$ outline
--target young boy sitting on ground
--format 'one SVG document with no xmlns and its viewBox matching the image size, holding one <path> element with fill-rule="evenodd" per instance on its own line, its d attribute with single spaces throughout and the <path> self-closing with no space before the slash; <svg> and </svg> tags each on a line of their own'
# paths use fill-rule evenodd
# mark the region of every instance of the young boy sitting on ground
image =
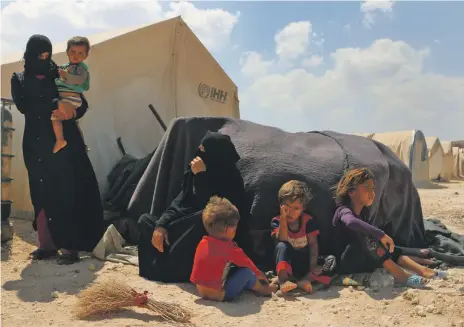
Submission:
<svg viewBox="0 0 464 327">
<path fill-rule="evenodd" d="M 319 232 L 316 222 L 312 217 L 303 211 L 308 203 L 310 196 L 310 192 L 306 184 L 300 181 L 293 180 L 284 184 L 279 191 L 278 196 L 280 207 L 280 215 L 272 219 L 271 224 L 272 231 L 271 235 L 276 242 L 276 270 L 282 294 L 298 287 L 309 293 L 313 292 L 311 283 L 314 275 L 317 276 L 321 274 L 322 270 L 317 264 L 318 256 L 318 243 L 317 236 Z M 290 280 L 297 280 L 296 284 Z"/>
<path fill-rule="evenodd" d="M 245 290 L 250 290 L 263 295 L 269 295 L 278 290 L 278 286 L 273 284 L 269 285 L 266 276 L 257 268 L 249 257 L 233 242 L 240 217 L 238 210 L 231 202 L 224 198 L 213 196 L 203 211 L 202 218 L 205 229 L 209 235 L 204 237 L 197 246 L 190 281 L 196 285 L 200 297 L 207 300 L 222 301 L 231 301 Z"/>
</svg>

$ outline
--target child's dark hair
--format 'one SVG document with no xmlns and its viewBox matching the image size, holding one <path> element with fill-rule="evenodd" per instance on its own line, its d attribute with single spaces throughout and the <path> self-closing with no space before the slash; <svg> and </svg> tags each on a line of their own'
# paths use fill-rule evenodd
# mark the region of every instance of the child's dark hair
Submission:
<svg viewBox="0 0 464 327">
<path fill-rule="evenodd" d="M 238 210 L 230 201 L 225 198 L 221 198 L 217 196 L 211 197 L 202 214 L 202 218 L 204 226 L 209 235 L 216 237 L 220 236 L 223 234 L 227 227 L 236 227 L 240 219 L 240 215 Z"/>
<path fill-rule="evenodd" d="M 299 200 L 302 204 L 305 208 L 311 198 L 311 194 L 307 184 L 301 181 L 295 180 L 290 181 L 283 184 L 279 191 L 278 196 L 279 204 L 281 205 L 287 203 L 291 203 L 297 200 Z"/>
<path fill-rule="evenodd" d="M 90 44 L 89 40 L 86 37 L 76 36 L 68 40 L 67 44 L 67 48 L 66 52 L 73 46 L 85 46 L 86 48 L 86 52 L 88 53 L 90 49 Z"/>
<path fill-rule="evenodd" d="M 358 185 L 366 183 L 369 180 L 373 180 L 374 178 L 372 172 L 367 168 L 358 168 L 349 170 L 345 173 L 339 182 L 336 187 L 335 194 L 335 200 L 338 205 L 349 205 L 350 201 L 349 193 L 357 188 Z"/>
</svg>

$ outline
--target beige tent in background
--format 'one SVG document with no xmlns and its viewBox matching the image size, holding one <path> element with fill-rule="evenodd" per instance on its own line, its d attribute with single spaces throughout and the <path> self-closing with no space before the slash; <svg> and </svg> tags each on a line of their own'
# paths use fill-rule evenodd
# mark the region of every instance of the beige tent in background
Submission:
<svg viewBox="0 0 464 327">
<path fill-rule="evenodd" d="M 416 187 L 423 187 L 429 185 L 429 169 L 426 140 L 423 133 L 419 130 L 414 130 L 410 131 L 405 131 L 381 133 L 353 133 L 356 135 L 367 137 L 382 143 L 389 147 L 398 157 L 404 163 L 409 167 L 412 173 L 412 177 Z"/>
<path fill-rule="evenodd" d="M 460 179 L 464 179 L 464 148 L 459 148 L 458 166 L 459 176 L 462 178 Z"/>
<path fill-rule="evenodd" d="M 453 170 L 452 175 L 453 179 L 458 179 L 456 180 L 462 179 L 462 171 L 461 157 L 460 149 L 457 147 L 452 147 L 453 159 Z"/>
<path fill-rule="evenodd" d="M 443 164 L 442 174 L 441 175 L 444 180 L 449 181 L 452 179 L 453 165 L 453 157 L 452 146 L 450 141 L 441 141 L 441 145 L 444 153 Z"/>
<path fill-rule="evenodd" d="M 128 153 L 137 157 L 142 157 L 153 151 L 163 136 L 163 131 L 147 105 L 152 104 L 167 125 L 176 117 L 187 116 L 226 116 L 240 118 L 237 87 L 195 35 L 179 16 L 159 23 L 136 28 L 124 29 L 89 37 L 92 47 L 87 61 L 91 76 L 90 91 L 86 93 L 90 108 L 87 114 L 80 122 L 86 142 L 90 149 L 89 155 L 95 170 L 102 192 L 105 192 L 107 174 L 121 156 L 116 140 L 120 136 Z M 12 171 L 13 183 L 13 216 L 31 218 L 33 214 L 29 196 L 27 172 L 24 166 L 21 145 L 25 118 L 14 108 L 13 113 L 13 124 L 16 129 L 13 138 L 14 155 Z M 1 74 L 1 98 L 10 98 L 10 80 L 12 73 L 23 69 L 22 53 L 2 59 Z M 67 62 L 65 42 L 53 46 L 53 58 L 59 65 Z"/>
<path fill-rule="evenodd" d="M 351 134 L 361 136 L 372 139 L 372 137 L 373 137 L 375 133 L 353 133 Z"/>
<path fill-rule="evenodd" d="M 442 175 L 443 166 L 444 162 L 444 152 L 440 141 L 438 137 L 426 137 L 429 161 L 429 179 L 434 180 L 439 179 Z"/>
</svg>

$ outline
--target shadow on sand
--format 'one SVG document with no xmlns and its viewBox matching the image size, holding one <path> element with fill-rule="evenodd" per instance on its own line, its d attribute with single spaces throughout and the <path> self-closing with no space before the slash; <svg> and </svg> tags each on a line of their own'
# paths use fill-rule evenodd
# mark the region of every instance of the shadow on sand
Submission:
<svg viewBox="0 0 464 327">
<path fill-rule="evenodd" d="M 267 301 L 273 301 L 270 296 L 259 296 L 255 295 L 251 292 L 244 292 L 232 302 L 218 302 L 202 299 L 198 297 L 195 301 L 196 304 L 207 306 L 215 307 L 222 311 L 225 314 L 232 317 L 243 317 L 259 313 L 263 304 Z M 314 299 L 327 299 L 327 300 L 340 297 L 339 287 L 330 287 L 330 288 L 318 290 L 312 294 L 308 294 L 298 291 L 293 291 L 288 295 L 279 299 L 289 302 L 297 302 L 301 301 L 301 298 Z M 195 286 L 192 284 L 184 283 L 186 284 L 176 284 L 180 289 L 193 295 L 198 296 Z M 242 305 L 237 305 L 238 302 Z"/>
<path fill-rule="evenodd" d="M 54 300 L 53 292 L 64 293 L 71 295 L 75 295 L 96 279 L 95 273 L 102 268 L 104 263 L 96 259 L 82 259 L 77 263 L 66 266 L 59 266 L 54 259 L 43 261 L 30 261 L 21 273 L 20 279 L 6 281 L 2 286 L 5 291 L 16 291 L 18 296 L 22 301 L 29 302 L 41 302 L 48 303 Z M 91 270 L 91 265 L 96 268 Z"/>
</svg>

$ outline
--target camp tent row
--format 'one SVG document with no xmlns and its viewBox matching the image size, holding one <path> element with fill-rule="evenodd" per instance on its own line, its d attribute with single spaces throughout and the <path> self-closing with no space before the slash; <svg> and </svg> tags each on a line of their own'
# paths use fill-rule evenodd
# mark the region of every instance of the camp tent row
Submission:
<svg viewBox="0 0 464 327">
<path fill-rule="evenodd" d="M 91 109 L 80 122 L 101 190 L 106 190 L 108 172 L 121 157 L 116 138 L 120 137 L 127 152 L 136 157 L 143 157 L 152 152 L 161 140 L 164 132 L 148 107 L 151 103 L 167 126 L 173 118 L 185 116 L 223 116 L 240 118 L 237 87 L 191 30 L 179 16 L 158 23 L 135 28 L 124 29 L 87 37 L 91 43 L 91 52 L 87 61 L 90 71 L 90 90 L 86 94 Z M 24 126 L 24 117 L 14 107 L 12 111 L 15 130 L 13 137 L 13 162 L 11 175 L 14 179 L 12 184 L 13 216 L 30 219 L 34 216 L 29 193 L 27 173 L 24 165 L 21 146 Z M 22 53 L 2 58 L 1 75 L 1 97 L 11 99 L 10 80 L 13 72 L 23 71 Z M 53 58 L 59 65 L 67 62 L 66 51 L 66 42 L 53 45 Z"/>
<path fill-rule="evenodd" d="M 369 138 L 387 145 L 411 170 L 416 187 L 424 187 L 429 185 L 430 180 L 435 180 L 439 179 L 449 181 L 453 179 L 464 179 L 464 148 L 453 147 L 454 142 L 446 141 L 442 141 L 437 137 L 425 137 L 423 133 L 419 130 L 405 131 L 381 133 L 353 133 L 353 134 Z"/>
<path fill-rule="evenodd" d="M 453 156 L 453 178 L 458 179 L 464 179 L 464 148 L 454 147 L 452 148 Z"/>
</svg>

